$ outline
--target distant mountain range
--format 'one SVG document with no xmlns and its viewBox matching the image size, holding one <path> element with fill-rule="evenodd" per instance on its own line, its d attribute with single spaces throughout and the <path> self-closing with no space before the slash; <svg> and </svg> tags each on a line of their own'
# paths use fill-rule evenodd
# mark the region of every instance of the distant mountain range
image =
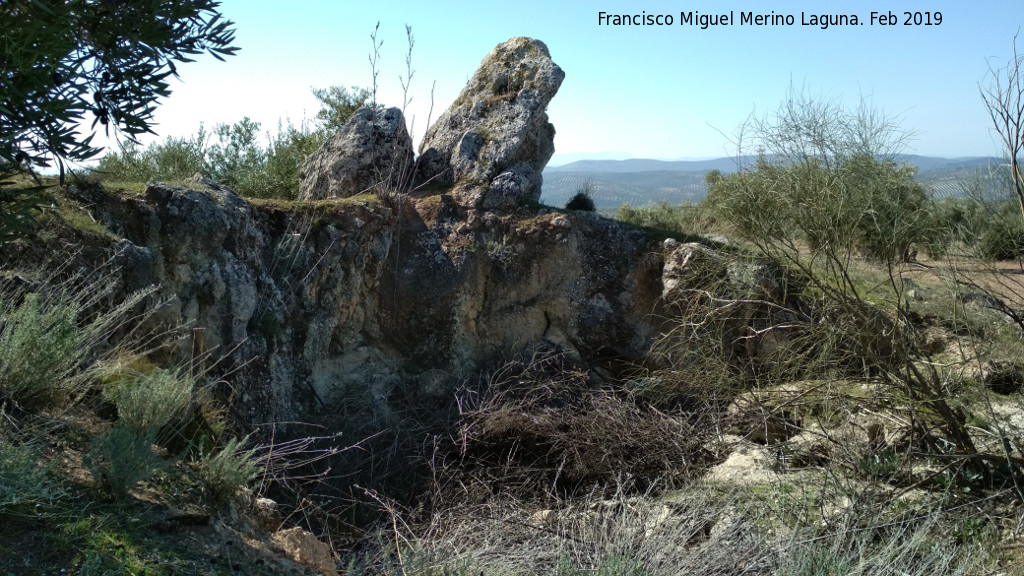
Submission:
<svg viewBox="0 0 1024 576">
<path fill-rule="evenodd" d="M 645 159 L 610 160 L 592 159 L 580 160 L 556 167 L 548 168 L 544 172 L 575 172 L 618 173 L 659 171 L 664 172 L 693 172 L 700 171 L 705 172 L 715 169 L 723 171 L 735 171 L 737 161 L 749 163 L 755 161 L 757 157 L 746 156 L 738 158 L 720 158 L 708 160 L 688 161 L 669 161 Z"/>
<path fill-rule="evenodd" d="M 738 166 L 749 166 L 757 160 L 753 155 L 736 158 L 722 158 L 692 161 L 666 161 L 646 159 L 611 160 L 594 159 L 580 160 L 561 166 L 545 168 L 541 202 L 554 206 L 563 206 L 574 194 L 587 184 L 598 210 L 614 210 L 626 202 L 634 206 L 663 202 L 675 204 L 701 201 L 708 194 L 704 178 L 708 171 L 717 169 L 724 173 L 736 172 Z M 959 196 L 960 182 L 964 174 L 979 171 L 986 175 L 1002 162 L 1000 158 L 988 157 L 945 158 L 915 155 L 897 155 L 895 161 L 916 166 L 918 170 L 916 179 L 925 184 L 936 197 Z"/>
</svg>

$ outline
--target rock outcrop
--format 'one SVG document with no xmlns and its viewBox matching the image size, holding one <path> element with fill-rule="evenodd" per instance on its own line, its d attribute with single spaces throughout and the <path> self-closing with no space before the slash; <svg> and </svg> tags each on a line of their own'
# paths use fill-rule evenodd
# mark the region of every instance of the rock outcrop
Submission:
<svg viewBox="0 0 1024 576">
<path fill-rule="evenodd" d="M 253 423 L 304 420 L 324 423 L 358 403 L 386 415 L 392 408 L 391 392 L 400 385 L 407 399 L 448 399 L 459 381 L 542 344 L 588 363 L 640 359 L 655 332 L 651 314 L 662 292 L 660 252 L 656 242 L 638 229 L 588 213 L 567 215 L 546 211 L 506 216 L 462 208 L 449 192 L 423 198 L 405 197 L 400 205 L 374 197 L 287 206 L 247 202 L 228 189 L 189 189 L 151 183 L 144 197 L 116 195 L 83 188 L 75 194 L 118 239 L 111 244 L 124 293 L 159 284 L 162 302 L 156 317 L 165 325 L 187 327 L 176 356 L 185 363 L 202 351 L 217 362 L 216 374 L 226 374 L 235 412 Z"/>
<path fill-rule="evenodd" d="M 393 190 L 409 184 L 414 160 L 413 147 L 402 112 L 397 107 L 379 111 L 367 107 L 357 111 L 339 131 L 305 161 L 300 172 L 300 198 L 304 200 L 319 200 L 327 198 L 344 198 L 384 189 Z"/>
<path fill-rule="evenodd" d="M 352 196 L 401 175 L 413 156 L 400 111 L 360 111 L 303 169 L 303 199 L 337 198 L 330 201 L 290 204 L 250 202 L 211 182 L 197 182 L 193 190 L 152 183 L 143 197 L 114 195 L 85 186 L 74 193 L 111 232 L 123 293 L 159 284 L 163 303 L 155 319 L 192 332 L 181 340 L 176 360 L 194 362 L 196 357 L 217 358 L 215 375 L 224 375 L 235 413 L 251 422 L 324 421 L 357 405 L 386 417 L 397 386 L 407 398 L 448 398 L 457 382 L 542 345 L 593 367 L 643 358 L 657 330 L 657 310 L 667 286 L 687 275 L 688 265 L 674 255 L 664 280 L 662 251 L 655 240 L 639 229 L 589 213 L 560 214 L 543 208 L 511 210 L 539 194 L 540 172 L 553 151 L 551 127 L 543 110 L 564 78 L 541 42 L 518 37 L 499 46 L 488 56 L 459 99 L 426 136 L 421 172 L 454 185 L 433 194 Z"/>
<path fill-rule="evenodd" d="M 554 152 L 554 128 L 549 122 L 545 110 L 564 78 L 564 72 L 552 61 L 547 48 L 542 42 L 527 38 L 514 38 L 498 46 L 488 55 L 455 102 L 428 131 L 421 145 L 416 172 L 416 182 L 456 186 L 455 196 L 464 207 L 488 210 L 508 210 L 525 200 L 538 201 L 540 194 L 541 172 Z"/>
</svg>

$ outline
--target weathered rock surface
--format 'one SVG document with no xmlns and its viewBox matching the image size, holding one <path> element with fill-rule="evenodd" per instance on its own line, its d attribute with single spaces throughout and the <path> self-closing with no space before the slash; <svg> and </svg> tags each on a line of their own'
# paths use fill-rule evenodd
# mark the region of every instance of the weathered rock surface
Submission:
<svg viewBox="0 0 1024 576">
<path fill-rule="evenodd" d="M 300 198 L 304 200 L 317 200 L 334 197 L 344 198 L 375 191 L 381 188 L 394 190 L 409 183 L 414 159 L 412 142 L 407 130 L 403 113 L 397 108 L 382 110 L 363 108 L 356 112 L 338 132 L 304 162 L 300 174 Z"/>
<path fill-rule="evenodd" d="M 564 353 L 585 366 L 614 371 L 645 356 L 668 311 L 691 305 L 693 294 L 706 289 L 745 299 L 771 297 L 781 284 L 768 268 L 734 266 L 720 253 L 699 244 L 660 245 L 642 230 L 586 212 L 563 214 L 519 206 L 539 194 L 540 172 L 553 151 L 552 130 L 544 110 L 564 76 L 539 41 L 517 37 L 495 48 L 454 105 L 427 134 L 419 176 L 448 179 L 454 186 L 437 194 L 379 195 L 340 199 L 392 181 L 411 162 L 412 150 L 400 111 L 361 111 L 303 167 L 303 195 L 308 201 L 329 196 L 335 200 L 291 204 L 247 202 L 228 189 L 202 180 L 190 189 L 151 183 L 143 197 L 108 194 L 99 188 L 79 187 L 74 193 L 115 236 L 110 246 L 123 293 L 158 284 L 162 302 L 154 321 L 185 330 L 173 360 L 207 369 L 235 413 L 252 426 L 283 421 L 310 421 L 326 426 L 355 419 L 353 409 L 368 420 L 383 421 L 402 410 L 401 402 L 448 399 L 458 383 L 517 355 L 543 347 Z M 730 344 L 767 341 L 747 335 L 749 327 L 777 321 L 777 307 L 753 304 L 737 307 L 722 336 Z M 734 352 L 753 366 L 769 346 Z"/>
<path fill-rule="evenodd" d="M 323 576 L 334 576 L 338 574 L 335 564 L 331 547 L 317 539 L 314 535 L 296 527 L 291 529 L 276 532 L 272 537 L 273 544 L 295 561 L 312 568 Z"/>
<path fill-rule="evenodd" d="M 406 398 L 449 398 L 457 381 L 543 343 L 590 363 L 640 359 L 655 331 L 652 315 L 662 292 L 660 253 L 654 240 L 635 228 L 591 214 L 523 213 L 506 216 L 462 208 L 450 194 L 404 199 L 400 217 L 396 206 L 375 198 L 291 205 L 248 203 L 227 189 L 195 190 L 152 184 L 143 198 L 82 190 L 78 194 L 118 239 L 112 243 L 124 293 L 157 283 L 164 303 L 157 315 L 166 325 L 188 325 L 177 356 L 187 362 L 199 349 L 218 361 L 215 374 L 231 374 L 223 380 L 237 413 L 253 423 L 298 420 L 324 422 L 356 401 L 387 415 L 393 391 L 400 385 Z"/>
<path fill-rule="evenodd" d="M 420 147 L 420 157 L 417 163 L 417 181 L 448 185 L 459 184 L 455 196 L 463 206 L 484 209 L 511 209 L 522 200 L 539 200 L 542 170 L 554 152 L 554 127 L 549 123 L 545 110 L 564 78 L 564 72 L 552 61 L 547 48 L 542 42 L 527 38 L 513 38 L 497 47 L 488 55 L 455 102 L 428 131 Z"/>
<path fill-rule="evenodd" d="M 662 297 L 668 301 L 684 298 L 687 290 L 702 290 L 712 287 L 721 287 L 728 282 L 727 261 L 723 255 L 699 243 L 689 243 L 681 244 L 671 239 L 664 242 L 667 253 L 665 257 L 663 292 Z"/>
</svg>

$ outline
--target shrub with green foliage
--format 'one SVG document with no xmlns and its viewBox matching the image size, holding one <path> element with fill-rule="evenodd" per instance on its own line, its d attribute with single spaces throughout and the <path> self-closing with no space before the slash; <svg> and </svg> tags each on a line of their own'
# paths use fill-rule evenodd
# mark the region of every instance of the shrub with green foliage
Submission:
<svg viewBox="0 0 1024 576">
<path fill-rule="evenodd" d="M 981 232 L 974 245 L 975 251 L 980 258 L 987 260 L 1011 260 L 1019 258 L 1024 252 L 1024 223 L 1019 212 L 1019 207 L 1009 202 L 1003 205 L 1000 210 L 993 215 Z"/>
<path fill-rule="evenodd" d="M 643 206 L 634 208 L 628 204 L 622 204 L 615 217 L 620 221 L 649 229 L 660 234 L 681 238 L 689 238 L 696 234 L 704 234 L 717 230 L 719 226 L 716 215 L 709 210 L 706 203 L 698 204 L 683 204 L 676 206 L 671 206 L 664 201 L 654 205 Z"/>
<path fill-rule="evenodd" d="M 146 182 L 151 180 L 182 181 L 199 174 L 248 197 L 297 199 L 299 170 L 306 157 L 322 145 L 326 137 L 326 131 L 309 129 L 306 125 L 279 124 L 277 134 L 265 134 L 268 142 L 265 148 L 260 144 L 260 124 L 244 117 L 240 122 L 232 125 L 222 124 L 214 128 L 212 141 L 201 126 L 197 136 L 187 139 L 168 138 L 162 143 L 143 148 L 129 142 L 119 152 L 111 153 L 103 158 L 94 172 L 103 181 Z"/>
<path fill-rule="evenodd" d="M 0 405 L 0 518 L 5 514 L 27 511 L 38 505 L 46 505 L 62 496 L 65 492 L 50 479 L 48 467 L 40 466 L 39 462 L 42 450 L 41 443 L 33 439 L 24 442 L 19 436 L 27 436 L 11 433 L 6 425 L 4 407 Z"/>
<path fill-rule="evenodd" d="M 234 125 L 221 124 L 216 126 L 213 131 L 217 140 L 207 149 L 204 170 L 204 175 L 223 185 L 236 189 L 247 188 L 260 179 L 258 173 L 265 163 L 266 158 L 265 153 L 258 141 L 260 134 L 260 124 L 246 117 Z"/>
<path fill-rule="evenodd" d="M 129 428 L 141 434 L 158 431 L 171 423 L 184 412 L 190 402 L 193 385 L 191 379 L 175 371 L 164 369 L 157 369 L 122 381 L 112 391 L 110 395 L 117 408 L 119 421 Z"/>
<path fill-rule="evenodd" d="M 144 148 L 133 142 L 126 142 L 119 152 L 111 152 L 101 159 L 94 173 L 104 180 L 132 182 L 146 182 L 151 180 L 172 181 L 184 180 L 204 171 L 207 135 L 201 126 L 197 136 L 189 139 L 169 137 L 160 143 Z"/>
<path fill-rule="evenodd" d="M 96 275 L 86 277 L 76 276 L 57 282 L 51 277 L 38 286 L 38 291 L 30 292 L 0 276 L 0 401 L 9 400 L 26 407 L 59 405 L 82 395 L 86 390 L 93 364 L 115 349 L 131 332 L 139 318 L 128 320 L 142 300 L 155 291 L 153 287 L 131 294 L 114 307 L 100 311 L 95 309 L 114 286 L 106 276 Z"/>
<path fill-rule="evenodd" d="M 930 223 L 932 234 L 925 242 L 923 246 L 928 254 L 934 257 L 940 257 L 946 254 L 947 250 L 957 244 L 973 245 L 982 231 L 987 225 L 987 219 L 983 205 L 970 199 L 958 198 L 943 198 L 931 202 Z"/>
<path fill-rule="evenodd" d="M 83 356 L 83 335 L 78 326 L 79 305 L 72 300 L 47 301 L 38 293 L 25 294 L 23 302 L 16 304 L 0 292 L 0 397 L 27 404 L 46 403 L 57 400 L 66 393 L 71 374 L 78 367 Z"/>
<path fill-rule="evenodd" d="M 232 438 L 219 449 L 202 455 L 198 461 L 196 467 L 198 475 L 214 500 L 222 501 L 231 497 L 241 489 L 250 485 L 260 474 L 261 467 L 255 449 L 247 449 L 243 448 L 248 438 L 240 439 Z"/>
<path fill-rule="evenodd" d="M 1019 258 L 1024 252 L 1024 224 L 1016 201 L 1006 198 L 985 198 L 979 194 L 963 198 L 946 198 L 933 202 L 930 215 L 932 238 L 923 244 L 929 254 L 936 257 L 943 256 L 949 248 L 956 246 L 983 260 L 1010 260 Z"/>
<path fill-rule="evenodd" d="M 718 178 L 710 188 L 706 202 L 719 217 L 730 223 L 735 234 L 756 244 L 771 240 L 791 241 L 803 240 L 815 251 L 824 250 L 838 254 L 856 252 L 883 261 L 891 262 L 906 259 L 915 245 L 926 241 L 930 231 L 928 215 L 930 201 L 923 187 L 913 181 L 914 169 L 866 156 L 854 156 L 830 167 L 814 159 L 791 165 L 775 165 L 762 156 L 753 168 Z"/>
<path fill-rule="evenodd" d="M 305 159 L 322 145 L 328 136 L 325 131 L 313 131 L 304 125 L 297 127 L 289 123 L 285 126 L 279 125 L 277 135 L 268 136 L 269 141 L 265 154 L 264 163 L 254 174 L 255 178 L 246 179 L 246 184 L 239 184 L 238 192 L 243 195 L 252 197 L 294 200 L 298 198 L 300 169 Z"/>
<path fill-rule="evenodd" d="M 124 498 L 137 483 L 149 477 L 155 470 L 164 466 L 164 462 L 153 451 L 150 434 L 139 432 L 119 422 L 110 431 L 94 438 L 90 450 L 83 459 L 83 463 L 93 476 L 98 485 L 109 494 L 117 498 Z"/>
<path fill-rule="evenodd" d="M 151 180 L 180 181 L 199 174 L 234 190 L 243 196 L 294 200 L 298 198 L 299 174 L 302 163 L 325 142 L 327 138 L 341 127 L 356 110 L 369 103 L 370 93 L 367 89 L 335 87 L 313 91 L 322 106 L 316 117 L 316 128 L 304 122 L 297 126 L 289 122 L 278 124 L 277 133 L 266 132 L 266 145 L 261 145 L 261 125 L 247 117 L 234 124 L 220 124 L 214 127 L 212 137 L 200 126 L 198 134 L 191 138 L 167 138 L 164 142 L 143 148 L 129 141 L 117 152 L 110 153 L 101 159 L 94 173 L 103 181 L 146 182 Z"/>
<path fill-rule="evenodd" d="M 332 86 L 325 89 L 313 89 L 313 94 L 321 103 L 321 110 L 317 112 L 316 119 L 319 129 L 329 134 L 339 130 L 357 110 L 364 106 L 372 105 L 373 94 L 369 89 L 357 87 Z"/>
</svg>

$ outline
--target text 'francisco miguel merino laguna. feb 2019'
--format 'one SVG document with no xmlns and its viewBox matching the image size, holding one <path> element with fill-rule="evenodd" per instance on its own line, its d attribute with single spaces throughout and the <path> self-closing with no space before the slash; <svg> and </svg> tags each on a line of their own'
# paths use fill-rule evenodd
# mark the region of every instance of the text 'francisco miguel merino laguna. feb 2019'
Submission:
<svg viewBox="0 0 1024 576">
<path fill-rule="evenodd" d="M 802 11 L 799 15 L 770 12 L 764 13 L 728 11 L 723 13 L 707 14 L 696 11 L 680 12 L 678 18 L 672 14 L 650 14 L 643 12 L 636 14 L 616 14 L 600 11 L 598 15 L 598 26 L 665 26 L 680 25 L 702 28 L 729 26 L 794 26 L 798 24 L 802 26 L 810 26 L 826 29 L 831 27 L 868 25 L 873 26 L 936 26 L 942 24 L 942 12 L 910 12 L 872 11 L 866 18 L 853 14 L 808 14 Z"/>
</svg>

